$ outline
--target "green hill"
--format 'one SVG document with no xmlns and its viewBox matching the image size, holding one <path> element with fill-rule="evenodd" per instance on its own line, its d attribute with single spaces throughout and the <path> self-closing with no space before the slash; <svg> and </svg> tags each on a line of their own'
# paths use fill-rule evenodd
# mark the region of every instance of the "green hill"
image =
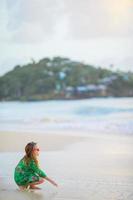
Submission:
<svg viewBox="0 0 133 200">
<path fill-rule="evenodd" d="M 115 96 L 119 97 L 124 96 L 133 96 L 133 73 L 113 72 L 109 70 L 101 68 L 96 68 L 93 66 L 78 62 L 73 61 L 67 58 L 55 57 L 53 59 L 47 58 L 42 59 L 38 62 L 32 61 L 33 62 L 23 66 L 17 66 L 11 71 L 0 77 L 0 101 L 7 100 L 35 100 L 58 99 L 66 99 L 87 98 L 92 97 L 111 96 Z"/>
</svg>

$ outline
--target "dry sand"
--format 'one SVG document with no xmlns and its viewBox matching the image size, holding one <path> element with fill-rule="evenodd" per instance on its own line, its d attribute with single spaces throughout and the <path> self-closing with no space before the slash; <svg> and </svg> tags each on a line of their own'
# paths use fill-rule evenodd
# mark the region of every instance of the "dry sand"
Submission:
<svg viewBox="0 0 133 200">
<path fill-rule="evenodd" d="M 87 137 L 66 135 L 54 134 L 55 133 L 48 134 L 14 133 L 0 133 L 0 161 L 1 165 L 0 176 L 0 200 L 35 200 L 33 199 L 42 200 L 107 200 L 133 200 L 133 136 L 126 136 L 95 134 L 91 134 Z M 23 151 L 25 144 L 30 141 L 37 141 L 42 150 L 40 155 L 41 167 L 49 176 L 57 181 L 60 187 L 56 188 L 47 182 L 41 186 L 43 190 L 39 191 L 22 192 L 18 191 L 13 179 L 13 172 L 15 166 L 23 154 Z"/>
<path fill-rule="evenodd" d="M 19 152 L 17 151 L 23 152 L 24 150 L 25 145 L 29 142 L 34 141 L 38 143 L 42 151 L 48 151 L 61 150 L 66 147 L 66 146 L 74 143 L 80 141 L 82 141 L 84 138 L 80 136 L 78 137 L 77 137 L 70 135 L 70 132 L 68 135 L 66 134 L 61 135 L 56 132 L 52 133 L 29 133 L 19 132 L 21 133 L 15 132 L 0 132 L 0 152 Z"/>
</svg>

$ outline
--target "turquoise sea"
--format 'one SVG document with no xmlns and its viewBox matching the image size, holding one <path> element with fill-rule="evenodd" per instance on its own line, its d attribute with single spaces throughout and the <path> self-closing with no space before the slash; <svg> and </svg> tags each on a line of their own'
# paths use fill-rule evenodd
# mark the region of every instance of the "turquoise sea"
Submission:
<svg viewBox="0 0 133 200">
<path fill-rule="evenodd" d="M 84 132 L 84 131 L 99 132 L 106 132 L 104 133 L 112 132 L 116 132 L 122 134 L 133 134 L 133 98 L 91 98 L 93 99 L 75 100 L 57 100 L 34 102 L 0 102 L 0 131 L 17 131 L 21 132 L 25 131 L 36 132 L 44 132 L 47 130 L 53 131 L 54 130 L 78 130 Z"/>
</svg>

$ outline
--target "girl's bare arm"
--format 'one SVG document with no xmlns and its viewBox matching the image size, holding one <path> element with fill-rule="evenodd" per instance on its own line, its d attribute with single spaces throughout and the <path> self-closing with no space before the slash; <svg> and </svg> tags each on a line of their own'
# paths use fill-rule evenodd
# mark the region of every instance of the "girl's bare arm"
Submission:
<svg viewBox="0 0 133 200">
<path fill-rule="evenodd" d="M 58 187 L 57 183 L 50 178 L 46 176 L 45 179 L 55 186 Z"/>
</svg>

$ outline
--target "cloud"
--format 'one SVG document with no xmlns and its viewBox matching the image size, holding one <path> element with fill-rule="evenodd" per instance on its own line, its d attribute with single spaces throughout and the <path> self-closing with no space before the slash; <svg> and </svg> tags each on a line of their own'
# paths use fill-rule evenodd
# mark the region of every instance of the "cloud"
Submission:
<svg viewBox="0 0 133 200">
<path fill-rule="evenodd" d="M 22 64 L 28 62 L 32 56 L 36 61 L 46 56 L 63 56 L 82 61 L 96 65 L 101 65 L 108 66 L 111 64 L 115 64 L 120 68 L 125 69 L 129 67 L 132 68 L 133 64 L 132 56 L 133 48 L 133 39 L 132 35 L 133 31 L 131 21 L 133 17 L 132 9 L 133 7 L 133 0 L 63 0 L 0 0 L 0 40 L 2 52 L 0 56 L 0 71 L 4 72 L 9 70 L 17 64 Z"/>
<path fill-rule="evenodd" d="M 133 14 L 132 10 L 133 8 L 133 1 L 131 0 L 84 0 L 80 1 L 74 0 L 68 0 L 63 2 L 65 2 L 65 12 L 69 19 L 69 29 L 73 38 L 78 39 L 87 39 L 91 37 L 132 37 L 133 35 L 133 29 L 131 25 L 132 24 Z"/>
<path fill-rule="evenodd" d="M 3 0 L 1 0 L 0 5 L 0 44 L 7 43 L 8 43 L 11 37 L 11 34 L 7 31 L 8 17 L 8 13 L 6 7 L 5 1 Z"/>
<path fill-rule="evenodd" d="M 55 32 L 56 24 L 57 26 L 61 14 L 63 15 L 62 11 L 61 10 L 62 5 L 61 0 L 27 0 L 21 0 L 15 1 L 14 7 L 10 2 L 9 4 L 10 0 L 7 0 L 7 7 L 9 15 L 8 29 L 11 31 L 13 30 L 14 31 L 13 40 L 15 42 L 20 42 L 25 43 L 23 42 L 29 43 L 36 42 L 40 42 L 44 41 L 44 38 L 49 38 L 53 36 Z"/>
<path fill-rule="evenodd" d="M 80 1 L 74 0 L 16 0 L 12 4 L 10 0 L 6 0 L 7 4 L 8 14 L 8 29 L 14 33 L 12 38 L 13 42 L 28 43 L 44 42 L 46 40 L 53 38 L 56 34 L 63 35 L 63 37 L 70 39 L 71 38 L 75 40 L 85 40 L 94 37 L 133 37 L 133 29 L 131 25 L 133 16 L 132 10 L 133 8 L 133 4 L 132 0 L 84 0 Z M 58 26 L 64 18 L 65 26 Z"/>
</svg>

